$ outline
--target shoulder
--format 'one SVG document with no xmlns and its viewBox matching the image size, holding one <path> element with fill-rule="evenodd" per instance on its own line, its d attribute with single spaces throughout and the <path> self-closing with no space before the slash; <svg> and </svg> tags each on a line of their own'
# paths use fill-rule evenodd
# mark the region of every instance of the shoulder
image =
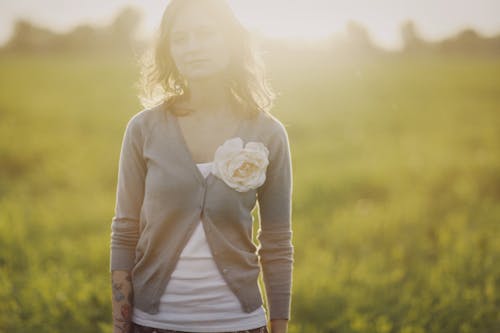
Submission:
<svg viewBox="0 0 500 333">
<path fill-rule="evenodd" d="M 258 117 L 258 123 L 256 131 L 258 132 L 258 138 L 266 144 L 272 154 L 279 154 L 283 152 L 289 151 L 290 147 L 287 126 L 286 124 L 275 116 L 267 112 L 261 112 Z"/>
<path fill-rule="evenodd" d="M 291 154 L 287 128 L 286 124 L 275 116 L 267 112 L 261 112 L 256 118 L 254 125 L 255 126 L 252 130 L 251 141 L 258 141 L 263 143 L 269 150 L 269 158 L 275 165 L 282 165 L 287 159 L 283 158 Z M 275 161 L 281 161 L 276 164 Z"/>
<path fill-rule="evenodd" d="M 164 110 L 161 105 L 148 108 L 144 108 L 140 110 L 136 113 L 129 119 L 128 124 L 135 126 L 149 126 L 157 122 L 162 115 L 162 113 Z"/>
<path fill-rule="evenodd" d="M 284 140 L 288 141 L 288 133 L 287 129 L 288 125 L 286 125 L 279 119 L 275 116 L 267 112 L 261 112 L 257 118 L 260 135 L 268 139 L 273 139 L 280 138 Z"/>
<path fill-rule="evenodd" d="M 144 135 L 150 132 L 152 127 L 156 125 L 162 116 L 163 109 L 159 106 L 148 108 L 144 108 L 140 110 L 129 118 L 126 127 L 126 131 L 136 136 L 144 137 Z"/>
</svg>

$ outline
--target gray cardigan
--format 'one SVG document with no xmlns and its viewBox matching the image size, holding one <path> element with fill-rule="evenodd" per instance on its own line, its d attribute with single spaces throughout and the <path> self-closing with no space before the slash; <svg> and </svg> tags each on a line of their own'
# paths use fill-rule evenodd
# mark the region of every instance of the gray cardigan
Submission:
<svg viewBox="0 0 500 333">
<path fill-rule="evenodd" d="M 292 179 L 292 168 L 288 135 L 283 124 L 274 116 L 261 112 L 257 117 L 244 119 L 235 134 L 243 139 L 244 144 L 249 141 L 260 141 L 269 149 L 269 163 L 264 184 L 258 188 L 242 192 L 237 191 L 210 172 L 206 179 L 197 167 L 188 149 L 175 115 L 161 105 L 153 108 L 141 110 L 130 119 L 125 129 L 119 161 L 115 213 L 111 225 L 110 270 L 127 270 L 132 272 L 132 284 L 134 292 L 134 306 L 151 314 L 158 313 L 160 299 L 180 254 L 200 219 L 203 225 L 216 265 L 230 288 L 238 298 L 244 311 L 251 312 L 263 304 L 258 282 L 258 273 L 262 270 L 269 310 L 269 319 L 290 319 L 290 312 L 294 248 L 292 244 L 291 211 Z M 252 240 L 253 217 L 251 213 L 258 201 L 260 223 L 257 238 L 261 244 L 257 247 Z"/>
</svg>

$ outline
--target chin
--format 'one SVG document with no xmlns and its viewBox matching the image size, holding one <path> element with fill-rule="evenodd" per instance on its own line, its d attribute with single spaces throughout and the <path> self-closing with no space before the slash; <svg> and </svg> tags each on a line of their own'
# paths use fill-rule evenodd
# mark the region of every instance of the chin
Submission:
<svg viewBox="0 0 500 333">
<path fill-rule="evenodd" d="M 191 73 L 189 76 L 189 80 L 192 81 L 203 81 L 208 80 L 215 79 L 221 76 L 221 73 L 219 72 L 198 72 L 196 73 Z"/>
</svg>

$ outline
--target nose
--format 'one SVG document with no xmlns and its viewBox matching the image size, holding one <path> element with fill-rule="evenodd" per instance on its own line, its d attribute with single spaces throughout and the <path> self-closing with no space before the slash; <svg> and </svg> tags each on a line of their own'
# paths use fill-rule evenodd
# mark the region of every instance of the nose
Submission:
<svg viewBox="0 0 500 333">
<path fill-rule="evenodd" d="M 199 50 L 201 45 L 200 46 L 201 41 L 194 35 L 196 34 L 190 34 L 188 38 L 188 40 L 186 44 L 186 49 L 187 53 L 193 52 Z"/>
</svg>

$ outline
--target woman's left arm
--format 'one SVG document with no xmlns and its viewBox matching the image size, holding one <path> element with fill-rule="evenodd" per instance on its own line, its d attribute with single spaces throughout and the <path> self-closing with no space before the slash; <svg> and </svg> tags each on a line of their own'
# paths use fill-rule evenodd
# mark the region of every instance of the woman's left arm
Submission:
<svg viewBox="0 0 500 333">
<path fill-rule="evenodd" d="M 286 319 L 273 319 L 275 320 L 271 320 L 271 332 L 269 333 L 287 333 L 288 324 L 288 320 Z"/>
<path fill-rule="evenodd" d="M 266 173 L 266 181 L 258 190 L 258 198 L 260 222 L 260 227 L 257 237 L 260 243 L 258 250 L 265 286 L 271 324 L 272 333 L 286 333 L 288 321 L 290 317 L 294 248 L 292 242 L 291 209 L 292 197 L 292 169 L 291 156 L 288 135 L 283 125 L 279 123 L 279 127 L 268 141 L 269 157 L 269 163 Z"/>
</svg>

